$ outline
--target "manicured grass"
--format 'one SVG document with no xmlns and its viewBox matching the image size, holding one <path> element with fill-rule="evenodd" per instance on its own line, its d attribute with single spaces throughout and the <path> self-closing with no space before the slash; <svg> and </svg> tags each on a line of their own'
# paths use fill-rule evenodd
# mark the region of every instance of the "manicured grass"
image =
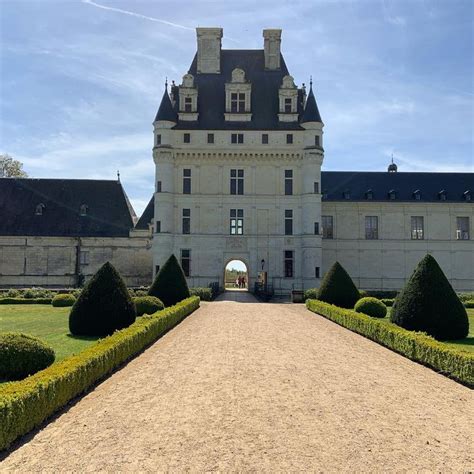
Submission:
<svg viewBox="0 0 474 474">
<path fill-rule="evenodd" d="M 70 355 L 78 353 L 95 342 L 98 338 L 75 337 L 69 334 L 68 319 L 69 313 L 71 308 L 67 307 L 63 308 L 55 308 L 50 305 L 2 305 L 0 308 L 0 332 L 21 332 L 38 337 L 52 346 L 56 354 L 56 362 L 61 360 Z"/>
</svg>

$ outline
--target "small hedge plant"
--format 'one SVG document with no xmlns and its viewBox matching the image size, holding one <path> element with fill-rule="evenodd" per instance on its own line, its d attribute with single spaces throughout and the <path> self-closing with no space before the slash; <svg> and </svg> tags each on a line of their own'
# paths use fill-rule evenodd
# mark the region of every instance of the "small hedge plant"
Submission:
<svg viewBox="0 0 474 474">
<path fill-rule="evenodd" d="M 191 296 L 197 296 L 199 297 L 201 301 L 210 301 L 214 298 L 212 296 L 212 292 L 211 288 L 197 287 L 189 289 Z"/>
<path fill-rule="evenodd" d="M 13 380 L 19 380 L 24 378 L 48 367 L 55 361 L 55 352 L 50 346 L 38 338 L 21 333 L 11 333 L 6 333 L 0 334 L 0 379 Z"/>
<path fill-rule="evenodd" d="M 76 300 L 75 296 L 71 294 L 58 294 L 52 299 L 51 303 L 53 307 L 68 307 L 73 306 Z"/>
<path fill-rule="evenodd" d="M 387 313 L 387 308 L 385 304 L 376 298 L 372 297 L 363 297 L 355 304 L 354 309 L 357 313 L 362 313 L 372 317 L 379 318 L 384 318 Z"/>
<path fill-rule="evenodd" d="M 21 298 L 23 297 L 13 298 L 8 297 L 4 298 L 0 298 L 0 304 L 8 304 L 6 305 L 15 304 L 29 304 L 27 305 L 36 304 L 46 304 L 50 305 L 52 301 L 52 298 Z"/>
<path fill-rule="evenodd" d="M 136 312 L 137 316 L 142 316 L 144 313 L 149 315 L 161 310 L 164 309 L 164 304 L 158 298 L 151 296 L 139 296 L 132 298 L 136 308 Z"/>
<path fill-rule="evenodd" d="M 305 290 L 304 295 L 304 299 L 305 301 L 308 299 L 317 299 L 318 297 L 318 291 L 320 291 L 316 288 L 312 288 L 312 289 Z"/>
<path fill-rule="evenodd" d="M 318 296 L 319 300 L 345 308 L 350 308 L 352 309 L 360 297 L 359 291 L 354 284 L 351 278 L 343 267 L 336 261 L 330 269 L 325 275 L 319 289 Z"/>
<path fill-rule="evenodd" d="M 465 308 L 474 308 L 474 300 L 466 300 L 464 303 Z"/>
</svg>

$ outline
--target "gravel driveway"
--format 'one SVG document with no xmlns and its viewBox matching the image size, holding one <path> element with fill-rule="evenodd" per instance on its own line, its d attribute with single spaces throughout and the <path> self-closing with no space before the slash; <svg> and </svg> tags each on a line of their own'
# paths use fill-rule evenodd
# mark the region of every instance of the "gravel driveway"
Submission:
<svg viewBox="0 0 474 474">
<path fill-rule="evenodd" d="M 0 470 L 95 471 L 276 471 L 316 470 L 333 471 L 399 471 L 404 470 L 465 471 L 473 469 L 474 392 L 306 310 L 303 305 L 255 303 L 249 294 L 226 293 L 220 301 L 207 303 L 124 368 L 108 379 L 7 457 L 0 466 Z"/>
</svg>

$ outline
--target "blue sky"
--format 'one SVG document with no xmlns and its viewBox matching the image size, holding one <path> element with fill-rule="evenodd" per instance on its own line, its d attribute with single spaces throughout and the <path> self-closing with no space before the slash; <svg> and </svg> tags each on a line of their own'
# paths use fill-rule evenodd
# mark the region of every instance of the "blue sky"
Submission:
<svg viewBox="0 0 474 474">
<path fill-rule="evenodd" d="M 141 213 L 153 190 L 152 122 L 161 98 L 166 76 L 179 82 L 192 61 L 196 45 L 194 27 L 199 26 L 222 26 L 224 30 L 223 48 L 263 48 L 262 28 L 282 27 L 282 50 L 287 64 L 297 83 L 308 82 L 312 73 L 317 100 L 325 125 L 325 170 L 385 170 L 393 152 L 400 171 L 474 171 L 473 144 L 474 124 L 473 55 L 473 1 L 382 0 L 352 1 L 309 0 L 301 1 L 189 1 L 133 0 L 0 0 L 1 28 L 1 82 L 0 149 L 23 161 L 27 172 L 34 177 L 58 177 L 114 179 L 119 168 L 123 184 L 137 212 Z"/>
</svg>

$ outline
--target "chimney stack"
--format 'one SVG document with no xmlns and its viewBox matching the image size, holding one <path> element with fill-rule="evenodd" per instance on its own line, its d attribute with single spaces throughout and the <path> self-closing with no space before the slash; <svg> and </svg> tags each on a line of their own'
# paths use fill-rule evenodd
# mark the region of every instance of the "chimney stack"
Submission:
<svg viewBox="0 0 474 474">
<path fill-rule="evenodd" d="M 223 35 L 223 28 L 196 28 L 197 40 L 197 73 L 209 73 L 216 74 L 220 73 L 221 40 Z"/>
<path fill-rule="evenodd" d="M 264 45 L 265 69 L 270 70 L 280 70 L 280 56 L 281 34 L 282 29 L 263 29 Z"/>
</svg>

